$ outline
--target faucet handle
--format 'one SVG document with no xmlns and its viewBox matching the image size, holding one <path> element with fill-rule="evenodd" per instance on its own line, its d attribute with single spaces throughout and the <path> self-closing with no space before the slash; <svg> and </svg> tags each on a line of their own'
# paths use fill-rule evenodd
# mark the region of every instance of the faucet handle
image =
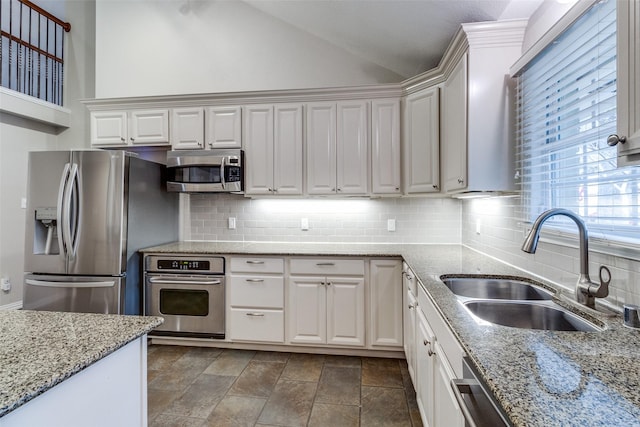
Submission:
<svg viewBox="0 0 640 427">
<path fill-rule="evenodd" d="M 598 298 L 603 298 L 609 295 L 609 285 L 611 281 L 611 273 L 608 267 L 604 266 L 600 266 L 599 273 L 599 277 L 600 285 L 595 291 L 592 295 Z"/>
</svg>

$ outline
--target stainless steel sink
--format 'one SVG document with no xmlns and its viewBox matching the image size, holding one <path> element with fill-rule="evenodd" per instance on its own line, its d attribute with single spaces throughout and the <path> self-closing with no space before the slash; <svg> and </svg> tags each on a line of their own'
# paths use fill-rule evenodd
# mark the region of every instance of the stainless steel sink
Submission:
<svg viewBox="0 0 640 427">
<path fill-rule="evenodd" d="M 453 277 L 441 279 L 445 284 L 455 295 L 471 298 L 508 300 L 551 300 L 553 295 L 551 291 L 545 289 L 526 282 L 515 279 L 502 279 L 478 277 Z"/>
<path fill-rule="evenodd" d="M 495 324 L 519 328 L 530 329 L 562 331 L 580 331 L 591 332 L 600 331 L 601 329 L 584 319 L 550 301 L 544 302 L 506 301 L 490 300 L 468 300 L 462 304 L 474 315 L 481 320 Z"/>
</svg>

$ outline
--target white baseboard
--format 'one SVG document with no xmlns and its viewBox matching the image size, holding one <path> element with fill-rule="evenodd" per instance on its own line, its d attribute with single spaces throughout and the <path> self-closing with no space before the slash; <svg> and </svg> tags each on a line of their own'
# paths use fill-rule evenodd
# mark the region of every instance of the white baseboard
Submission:
<svg viewBox="0 0 640 427">
<path fill-rule="evenodd" d="M 0 305 L 0 310 L 18 310 L 22 308 L 23 304 L 22 305 L 22 300 L 3 305 Z"/>
</svg>

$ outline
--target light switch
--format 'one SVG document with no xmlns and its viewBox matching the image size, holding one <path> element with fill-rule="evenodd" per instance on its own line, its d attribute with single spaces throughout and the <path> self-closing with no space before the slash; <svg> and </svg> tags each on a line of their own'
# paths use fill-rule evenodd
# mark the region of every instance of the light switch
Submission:
<svg viewBox="0 0 640 427">
<path fill-rule="evenodd" d="M 236 218 L 234 217 L 229 217 L 228 220 L 228 228 L 231 229 L 236 229 Z"/>
</svg>

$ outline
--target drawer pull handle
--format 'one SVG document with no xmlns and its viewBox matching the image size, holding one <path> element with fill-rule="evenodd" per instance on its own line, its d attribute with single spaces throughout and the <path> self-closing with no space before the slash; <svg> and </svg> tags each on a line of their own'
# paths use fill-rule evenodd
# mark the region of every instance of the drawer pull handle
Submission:
<svg viewBox="0 0 640 427">
<path fill-rule="evenodd" d="M 264 282 L 264 279 L 257 279 L 253 278 L 255 279 L 246 279 L 247 282 L 251 282 L 255 283 L 260 282 Z"/>
<path fill-rule="evenodd" d="M 258 265 L 260 264 L 264 264 L 264 261 L 251 260 L 247 260 L 246 263 L 249 264 L 254 264 Z"/>
<path fill-rule="evenodd" d="M 257 313 L 249 312 L 251 313 L 246 313 L 247 316 L 258 317 L 264 317 L 264 313 Z"/>
<path fill-rule="evenodd" d="M 318 263 L 315 265 L 320 266 L 333 266 L 336 264 L 332 262 L 321 262 L 323 263 Z"/>
</svg>

